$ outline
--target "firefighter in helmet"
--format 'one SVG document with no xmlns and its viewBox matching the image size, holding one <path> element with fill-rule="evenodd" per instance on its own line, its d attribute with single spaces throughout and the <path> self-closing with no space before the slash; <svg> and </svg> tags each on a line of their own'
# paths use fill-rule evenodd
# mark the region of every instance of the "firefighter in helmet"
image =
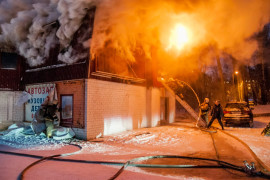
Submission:
<svg viewBox="0 0 270 180">
<path fill-rule="evenodd" d="M 54 128 L 54 125 L 55 121 L 58 121 L 58 118 L 56 112 L 57 114 L 58 108 L 58 101 L 56 100 L 51 101 L 53 102 L 48 102 L 48 104 L 46 108 L 45 119 L 44 117 L 46 128 L 46 132 L 47 138 L 51 138 L 52 137 L 52 133 Z"/>
<path fill-rule="evenodd" d="M 200 113 L 201 117 L 206 123 L 208 126 L 208 115 L 211 108 L 211 106 L 209 104 L 209 98 L 205 98 L 204 101 L 200 106 Z"/>
</svg>

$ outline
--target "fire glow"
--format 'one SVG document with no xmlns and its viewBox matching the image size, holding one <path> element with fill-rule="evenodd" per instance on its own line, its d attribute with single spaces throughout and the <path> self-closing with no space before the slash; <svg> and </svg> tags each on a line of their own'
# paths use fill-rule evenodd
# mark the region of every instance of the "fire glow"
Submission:
<svg viewBox="0 0 270 180">
<path fill-rule="evenodd" d="M 187 44 L 190 40 L 191 36 L 189 31 L 186 27 L 181 24 L 177 24 L 171 31 L 171 33 L 169 37 L 169 44 L 167 48 L 166 47 L 166 51 L 172 50 L 173 49 L 177 49 L 175 50 L 181 51 Z"/>
<path fill-rule="evenodd" d="M 205 41 L 207 34 L 206 32 L 207 30 L 204 23 L 197 17 L 193 14 L 181 13 L 179 14 L 170 14 L 168 17 L 168 23 L 161 25 L 163 26 L 160 31 L 160 41 L 162 45 L 161 50 L 165 51 L 165 53 L 169 55 L 171 59 L 177 60 L 180 57 L 186 57 L 192 54 L 192 53 L 196 53 L 196 48 L 200 46 Z"/>
<path fill-rule="evenodd" d="M 196 65 L 196 59 L 201 61 L 201 50 L 211 47 L 215 47 L 217 52 L 225 52 L 240 60 L 249 59 L 258 48 L 257 42 L 251 38 L 255 33 L 260 32 L 265 24 L 269 23 L 270 1 L 260 0 L 253 1 L 239 0 L 216 1 L 210 0 L 189 0 L 183 1 L 173 0 L 169 1 L 159 0 L 150 1 L 134 0 L 116 0 L 112 1 L 104 0 L 80 0 L 76 1 L 66 0 L 42 0 L 42 4 L 37 0 L 21 0 L 19 7 L 16 0 L 2 0 L 0 4 L 0 44 L 5 47 L 15 48 L 19 54 L 25 58 L 30 66 L 35 66 L 44 64 L 50 53 L 50 48 L 58 44 L 68 49 L 59 55 L 57 60 L 70 64 L 77 62 L 82 57 L 82 53 L 75 53 L 73 48 L 69 44 L 81 25 L 86 14 L 88 14 L 90 9 L 95 8 L 94 19 L 94 25 L 92 37 L 85 41 L 80 42 L 86 48 L 90 48 L 91 57 L 93 58 L 101 54 L 108 53 L 108 49 L 112 49 L 118 53 L 118 57 L 124 61 L 135 62 L 138 54 L 142 54 L 148 59 L 154 59 L 161 62 L 178 60 L 182 58 L 193 60 Z M 53 21 L 59 22 L 59 26 L 44 26 Z M 88 53 L 84 53 L 84 57 L 87 57 Z"/>
</svg>

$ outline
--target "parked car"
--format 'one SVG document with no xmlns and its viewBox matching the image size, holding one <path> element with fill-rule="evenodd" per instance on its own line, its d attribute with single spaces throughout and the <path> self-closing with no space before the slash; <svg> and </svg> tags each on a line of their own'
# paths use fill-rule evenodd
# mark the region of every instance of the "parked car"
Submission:
<svg viewBox="0 0 270 180">
<path fill-rule="evenodd" d="M 250 108 L 253 109 L 254 109 L 255 103 L 254 105 L 254 100 L 252 99 L 248 99 L 248 103 Z"/>
<path fill-rule="evenodd" d="M 234 125 L 240 125 L 240 126 L 244 125 L 248 125 L 249 127 L 253 127 L 253 114 L 251 109 L 246 102 L 228 102 L 225 107 L 224 110 L 224 117 L 223 121 L 225 126 Z"/>
</svg>

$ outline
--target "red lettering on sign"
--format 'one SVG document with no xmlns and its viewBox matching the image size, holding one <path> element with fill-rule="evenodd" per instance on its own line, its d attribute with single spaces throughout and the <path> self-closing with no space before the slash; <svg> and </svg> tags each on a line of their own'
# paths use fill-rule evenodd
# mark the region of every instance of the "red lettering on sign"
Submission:
<svg viewBox="0 0 270 180">
<path fill-rule="evenodd" d="M 34 94 L 34 88 L 31 88 L 31 94 Z"/>
<path fill-rule="evenodd" d="M 41 94 L 41 87 L 39 87 L 38 90 L 38 94 Z"/>
<path fill-rule="evenodd" d="M 49 87 L 46 88 L 46 93 L 49 93 L 50 91 Z"/>
<path fill-rule="evenodd" d="M 42 94 L 45 94 L 45 87 L 43 87 L 42 90 Z"/>
</svg>

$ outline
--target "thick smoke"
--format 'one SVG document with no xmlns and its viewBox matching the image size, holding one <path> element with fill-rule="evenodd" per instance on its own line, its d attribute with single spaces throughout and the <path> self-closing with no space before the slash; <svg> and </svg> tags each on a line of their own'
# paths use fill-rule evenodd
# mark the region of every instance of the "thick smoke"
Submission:
<svg viewBox="0 0 270 180">
<path fill-rule="evenodd" d="M 83 18 L 86 14 L 88 9 L 93 6 L 97 7 L 95 18 L 94 31 L 93 37 L 91 41 L 91 52 L 94 57 L 106 52 L 107 48 L 114 49 L 118 52 L 120 57 L 126 60 L 135 61 L 136 57 L 135 52 L 139 52 L 147 58 L 156 60 L 167 65 L 170 59 L 176 59 L 179 65 L 186 63 L 185 68 L 190 67 L 200 58 L 202 50 L 210 46 L 215 48 L 217 52 L 225 52 L 232 55 L 237 59 L 244 61 L 249 58 L 257 48 L 257 42 L 251 38 L 255 33 L 261 30 L 263 26 L 269 22 L 270 10 L 270 1 L 262 0 L 228 0 L 224 1 L 208 0 L 120 0 L 4 0 L 0 0 L 0 44 L 11 47 L 15 47 L 20 54 L 26 58 L 31 67 L 44 63 L 50 49 L 54 47 L 56 43 L 60 43 L 61 47 L 67 49 L 66 53 L 58 55 L 58 60 L 68 63 L 73 63 L 81 57 L 86 56 L 82 54 L 74 54 L 72 47 L 69 46 L 74 34 L 80 26 Z M 192 35 L 190 42 L 180 51 L 166 51 L 168 48 L 168 41 L 172 28 L 179 23 L 189 28 Z M 59 27 L 45 25 L 57 20 L 59 23 Z M 87 45 L 90 41 L 80 42 Z"/>
<path fill-rule="evenodd" d="M 2 0 L 0 6 L 0 22 L 1 26 L 0 35 L 0 40 L 1 46 L 7 46 L 11 48 L 15 47 L 19 53 L 21 55 L 25 57 L 30 66 L 36 66 L 44 63 L 49 54 L 49 51 L 59 42 L 62 48 L 64 48 L 68 46 L 74 34 L 80 26 L 82 20 L 86 13 L 88 8 L 92 6 L 92 0 L 79 0 L 75 1 L 69 0 Z M 59 60 L 68 63 L 73 63 L 79 58 L 76 56 L 72 57 L 72 47 L 67 52 L 62 55 L 59 55 Z M 60 27 L 55 27 L 47 24 L 58 21 Z"/>
<path fill-rule="evenodd" d="M 244 62 L 251 57 L 254 52 L 257 48 L 257 41 L 251 38 L 256 32 L 261 31 L 264 25 L 269 22 L 270 12 L 270 1 L 260 0 L 228 0 L 224 1 L 208 0 L 171 0 L 167 1 L 159 0 L 134 0 L 130 1 L 122 0 L 116 0 L 112 1 L 108 0 L 100 4 L 97 9 L 94 29 L 94 33 L 91 47 L 92 53 L 97 55 L 102 52 L 108 47 L 117 49 L 124 58 L 135 61 L 134 52 L 139 47 L 149 58 L 153 57 L 153 53 L 159 54 L 155 58 L 160 59 L 164 64 L 168 64 L 169 59 L 175 59 L 174 53 L 176 54 L 176 59 L 184 59 L 183 63 L 187 64 L 189 61 L 194 65 L 194 59 L 198 60 L 202 50 L 207 47 L 214 47 L 220 52 L 225 52 Z M 168 41 L 171 30 L 177 23 L 183 24 L 191 30 L 192 36 L 191 41 L 184 49 L 179 52 L 166 52 L 168 45 Z M 182 64 L 178 61 L 173 64 Z"/>
<path fill-rule="evenodd" d="M 79 28 L 81 24 L 82 20 L 85 16 L 89 8 L 95 6 L 95 4 L 93 0 L 75 0 L 77 1 L 69 0 L 63 0 L 59 2 L 57 10 L 61 13 L 61 15 L 58 19 L 61 25 L 57 32 L 57 37 L 59 38 L 61 46 L 65 47 L 70 43 L 72 39 L 74 34 Z M 80 59 L 87 57 L 89 53 L 88 52 L 84 53 L 76 54 L 73 53 L 73 49 L 72 47 L 68 47 L 68 49 L 65 53 L 61 54 L 59 54 L 58 59 L 63 62 L 71 64 L 79 60 Z M 90 40 L 85 42 L 82 40 L 86 38 L 84 37 L 83 36 L 82 38 L 77 40 L 82 43 L 84 48 L 85 47 L 89 47 L 90 45 Z M 85 31 L 90 33 L 89 30 Z M 87 34 L 83 35 L 87 37 Z"/>
</svg>

